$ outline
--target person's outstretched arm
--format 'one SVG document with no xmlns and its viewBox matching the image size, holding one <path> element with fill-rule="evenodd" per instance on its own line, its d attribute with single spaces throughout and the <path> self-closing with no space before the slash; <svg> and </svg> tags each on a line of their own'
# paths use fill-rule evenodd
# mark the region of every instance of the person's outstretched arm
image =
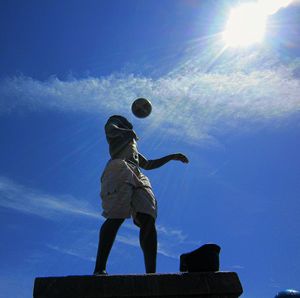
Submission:
<svg viewBox="0 0 300 298">
<path fill-rule="evenodd" d="M 187 157 L 183 154 L 179 153 L 168 155 L 164 157 L 158 159 L 152 160 L 147 160 L 143 155 L 139 153 L 139 163 L 140 167 L 146 170 L 150 170 L 161 167 L 162 166 L 168 162 L 172 160 L 175 160 L 180 161 L 184 163 L 188 163 L 189 161 Z"/>
</svg>

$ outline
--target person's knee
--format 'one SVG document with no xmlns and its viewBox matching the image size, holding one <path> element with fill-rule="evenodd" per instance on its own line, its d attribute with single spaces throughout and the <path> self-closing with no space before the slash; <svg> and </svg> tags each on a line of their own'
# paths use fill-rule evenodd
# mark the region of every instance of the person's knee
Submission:
<svg viewBox="0 0 300 298">
<path fill-rule="evenodd" d="M 141 228 L 151 227 L 155 227 L 155 220 L 151 215 L 143 213 L 137 213 L 136 218 L 136 220 Z"/>
<path fill-rule="evenodd" d="M 115 228 L 119 228 L 124 221 L 126 219 L 118 218 L 107 218 L 109 219 L 105 219 L 107 220 L 102 224 L 101 231 L 112 228 L 114 229 Z"/>
<path fill-rule="evenodd" d="M 107 222 L 109 224 L 114 224 L 116 225 L 121 224 L 123 223 L 125 219 L 123 218 L 109 218 L 104 222 Z"/>
</svg>

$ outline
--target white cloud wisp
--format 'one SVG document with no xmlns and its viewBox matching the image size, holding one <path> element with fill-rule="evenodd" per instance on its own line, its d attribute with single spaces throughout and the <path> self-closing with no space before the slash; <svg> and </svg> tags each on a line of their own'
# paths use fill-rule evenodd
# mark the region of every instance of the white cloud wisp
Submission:
<svg viewBox="0 0 300 298">
<path fill-rule="evenodd" d="M 34 215 L 48 219 L 55 219 L 63 214 L 70 214 L 80 216 L 86 216 L 92 218 L 99 218 L 99 214 L 97 212 L 93 212 L 86 201 L 77 199 L 69 195 L 59 196 L 49 195 L 16 183 L 4 177 L 0 177 L 0 206 L 18 211 L 24 213 Z"/>
<path fill-rule="evenodd" d="M 67 81 L 62 81 L 57 78 L 51 78 L 46 81 L 40 81 L 24 76 L 9 78 L 0 81 L 0 112 L 8 112 L 17 109 L 28 109 L 33 110 L 50 109 L 54 110 L 104 114 L 120 113 L 126 116 L 130 114 L 130 106 L 133 99 L 140 96 L 150 98 L 153 104 L 153 112 L 147 123 L 153 131 L 158 127 L 161 131 L 174 135 L 186 136 L 192 141 L 203 140 L 211 137 L 217 132 L 232 128 L 236 129 L 242 127 L 241 123 L 273 123 L 300 112 L 300 82 L 298 77 L 294 75 L 300 67 L 300 63 L 297 59 L 288 64 L 282 64 L 279 59 L 270 53 L 263 55 L 255 53 L 249 53 L 235 57 L 228 55 L 220 61 L 213 71 L 207 71 L 208 59 L 201 56 L 190 58 L 165 76 L 156 79 L 126 74 L 95 78 L 75 79 Z"/>
<path fill-rule="evenodd" d="M 29 215 L 33 215 L 52 220 L 58 220 L 62 217 L 74 215 L 98 220 L 100 217 L 100 213 L 92 211 L 92 207 L 87 204 L 84 200 L 80 200 L 69 195 L 60 195 L 56 196 L 47 194 L 19 184 L 5 177 L 0 177 L 0 207 L 2 207 L 18 211 Z M 187 237 L 181 230 L 173 229 L 161 225 L 157 225 L 157 230 L 160 235 L 160 240 L 158 249 L 158 253 L 168 257 L 174 258 L 178 257 L 180 247 L 184 245 Z M 97 237 L 98 231 L 86 230 L 82 227 L 79 234 L 86 235 L 81 244 L 80 237 L 75 238 L 80 242 L 74 247 L 59 247 L 55 245 L 48 244 L 47 247 L 65 254 L 83 258 L 93 261 L 95 259 L 86 252 L 82 253 L 82 248 L 86 248 L 91 238 Z M 123 225 L 126 230 L 118 234 L 116 241 L 134 247 L 139 247 L 138 233 L 137 228 L 132 224 L 126 223 Z"/>
</svg>

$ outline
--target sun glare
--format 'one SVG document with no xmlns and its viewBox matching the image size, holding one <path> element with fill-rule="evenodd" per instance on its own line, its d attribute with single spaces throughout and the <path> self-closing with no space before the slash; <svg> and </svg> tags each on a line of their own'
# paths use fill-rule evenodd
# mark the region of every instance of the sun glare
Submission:
<svg viewBox="0 0 300 298">
<path fill-rule="evenodd" d="M 267 15 L 263 10 L 261 10 L 259 5 L 255 3 L 248 3 L 240 6 L 231 10 L 229 18 L 224 32 L 223 33 L 223 39 L 227 47 L 238 47 L 247 46 L 251 44 L 261 42 L 265 34 Z"/>
<path fill-rule="evenodd" d="M 269 15 L 276 13 L 279 9 L 284 8 L 291 4 L 294 0 L 257 0 L 257 2 L 252 2 L 243 4 L 231 10 L 228 21 L 226 25 L 225 31 L 223 33 L 223 39 L 227 47 L 238 47 L 252 45 L 250 44 L 261 42 L 265 35 L 267 19 Z"/>
</svg>

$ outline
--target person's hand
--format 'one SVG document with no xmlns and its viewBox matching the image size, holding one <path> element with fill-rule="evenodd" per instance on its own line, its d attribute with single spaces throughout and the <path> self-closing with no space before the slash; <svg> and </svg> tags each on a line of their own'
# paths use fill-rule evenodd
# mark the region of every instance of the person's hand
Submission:
<svg viewBox="0 0 300 298">
<path fill-rule="evenodd" d="M 180 153 L 175 153 L 177 154 L 173 154 L 173 158 L 171 159 L 176 160 L 183 162 L 184 163 L 189 163 L 189 160 L 188 159 L 184 154 Z"/>
</svg>

